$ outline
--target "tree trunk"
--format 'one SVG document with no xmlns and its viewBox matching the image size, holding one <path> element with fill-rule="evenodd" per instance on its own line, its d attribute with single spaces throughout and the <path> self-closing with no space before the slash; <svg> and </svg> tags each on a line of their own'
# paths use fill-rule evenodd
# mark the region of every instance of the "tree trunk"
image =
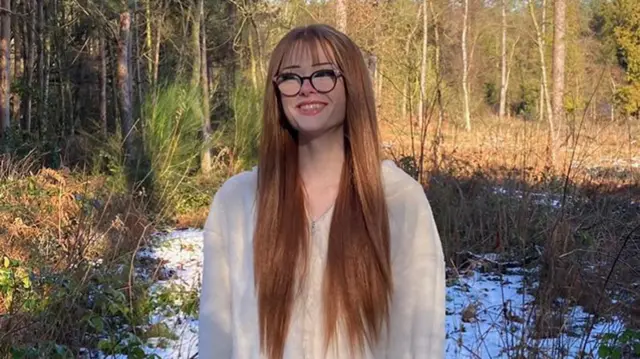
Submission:
<svg viewBox="0 0 640 359">
<path fill-rule="evenodd" d="M 33 106 L 33 90 L 36 50 L 36 33 L 35 29 L 36 19 L 36 15 L 35 11 L 36 7 L 36 0 L 26 0 L 25 7 L 30 15 L 28 18 L 30 20 L 25 22 L 25 62 L 26 82 L 25 87 L 27 88 L 24 106 L 23 128 L 26 134 L 31 134 L 32 128 Z"/>
<path fill-rule="evenodd" d="M 380 37 L 383 33 L 381 21 L 375 21 L 374 25 L 373 38 L 370 47 L 369 63 L 370 65 L 370 72 L 374 93 L 376 108 L 381 104 L 381 77 L 380 75 L 381 65 L 380 59 L 377 54 L 379 50 L 378 46 Z M 380 0 L 373 0 L 373 9 L 374 17 L 381 13 L 380 4 Z"/>
<path fill-rule="evenodd" d="M 406 39 L 405 43 L 404 54 L 404 58 L 408 63 L 406 67 L 409 68 L 411 67 L 411 58 L 410 53 L 412 41 L 414 36 L 418 29 L 419 25 L 419 21 L 423 9 L 422 4 L 418 11 L 417 17 L 414 26 Z M 409 89 L 411 80 L 411 76 L 407 76 L 404 82 L 403 88 L 402 105 L 401 111 L 402 119 L 407 119 L 407 109 L 409 105 Z M 410 112 L 408 116 L 413 116 Z M 412 120 L 409 118 L 410 122 Z"/>
<path fill-rule="evenodd" d="M 541 13 L 541 25 L 540 23 L 541 30 L 537 26 L 537 19 L 534 19 L 534 25 L 536 25 L 536 35 L 538 38 L 538 47 L 543 46 L 543 54 L 545 51 L 544 45 L 546 41 L 546 0 L 542 0 Z M 544 122 L 545 113 L 546 109 L 545 105 L 547 100 L 547 89 L 544 84 L 544 76 L 546 76 L 546 73 L 541 73 L 540 82 L 540 87 L 539 94 L 540 92 L 539 105 L 539 120 Z M 538 31 L 542 31 L 541 32 L 540 36 L 538 36 Z M 533 11 L 530 16 L 535 16 Z M 541 40 L 543 45 L 539 45 Z M 533 0 L 529 0 L 530 3 Z M 530 10 L 532 9 L 530 6 Z"/>
<path fill-rule="evenodd" d="M 337 29 L 342 32 L 345 33 L 347 32 L 347 8 L 346 1 L 348 0 L 337 0 L 336 3 L 337 26 Z"/>
<path fill-rule="evenodd" d="M 423 128 L 425 119 L 426 87 L 427 75 L 428 67 L 427 69 L 428 55 L 428 0 L 423 0 L 423 9 L 422 23 L 423 27 L 422 50 L 420 74 L 420 89 L 418 111 L 418 118 L 420 129 Z"/>
<path fill-rule="evenodd" d="M 156 41 L 154 46 L 153 67 L 153 82 L 154 86 L 157 85 L 158 79 L 159 68 L 160 48 L 162 37 L 161 39 L 161 34 L 160 20 L 158 20 L 158 24 L 156 26 Z"/>
<path fill-rule="evenodd" d="M 212 124 L 214 131 L 225 121 L 232 120 L 235 116 L 233 107 L 231 106 L 232 100 L 232 94 L 235 88 L 236 78 L 236 60 L 238 55 L 233 46 L 233 41 L 225 41 L 217 50 L 218 65 L 219 69 L 216 74 L 215 83 L 220 85 L 215 87 L 216 91 L 213 97 L 213 116 L 214 121 Z M 237 20 L 237 7 L 231 2 L 225 2 L 225 20 L 220 29 L 225 36 L 234 37 L 240 27 Z"/>
<path fill-rule="evenodd" d="M 134 26 L 133 31 L 131 44 L 132 50 L 130 57 L 133 61 L 132 65 L 135 65 L 135 92 L 137 95 L 137 106 L 133 106 L 133 108 L 138 109 L 138 118 L 144 118 L 144 107 L 140 105 L 144 102 L 144 98 L 143 94 L 144 90 L 142 69 L 141 65 L 142 57 L 140 49 L 140 43 L 139 26 Z M 138 14 L 139 13 L 137 0 L 132 0 L 133 10 L 133 16 L 132 21 L 135 25 L 139 23 Z"/>
<path fill-rule="evenodd" d="M 439 25 L 439 21 L 434 10 L 433 1 L 429 3 L 434 25 L 435 58 L 436 88 L 436 97 L 438 108 L 438 119 L 435 136 L 434 135 L 433 152 L 433 168 L 438 170 L 439 164 L 439 148 L 443 139 L 442 132 L 442 127 L 444 119 L 444 107 L 442 102 L 441 85 L 441 55 L 440 48 Z"/>
<path fill-rule="evenodd" d="M 265 75 L 265 71 L 263 63 L 263 56 L 264 46 L 257 23 L 252 17 L 250 20 L 251 24 L 251 28 L 249 32 L 250 37 L 249 44 L 251 53 L 252 63 L 252 74 L 255 78 L 256 89 L 260 88 L 262 82 Z M 253 36 L 255 41 L 250 41 Z M 250 32 L 253 30 L 253 33 Z"/>
<path fill-rule="evenodd" d="M 609 73 L 611 86 L 611 94 L 613 94 L 612 98 L 609 100 L 610 104 L 610 120 L 611 122 L 615 122 L 615 116 L 616 112 L 615 103 L 615 95 L 617 92 L 617 86 L 615 81 L 611 73 Z"/>
<path fill-rule="evenodd" d="M 191 38 L 192 60 L 192 83 L 194 87 L 200 85 L 201 63 L 200 36 L 200 29 L 201 19 L 200 6 L 203 0 L 195 0 L 196 2 L 193 6 L 192 17 Z"/>
<path fill-rule="evenodd" d="M 259 87 L 258 81 L 257 70 L 257 64 L 258 60 L 256 59 L 255 48 L 252 31 L 248 31 L 248 45 L 250 61 L 251 75 L 252 84 L 255 91 L 257 91 Z"/>
<path fill-rule="evenodd" d="M 39 139 L 44 140 L 46 135 L 49 134 L 47 130 L 48 124 L 46 113 L 46 97 L 47 93 L 46 74 L 46 70 L 47 64 L 45 51 L 46 45 L 45 23 L 44 4 L 44 0 L 37 0 L 37 25 L 36 29 L 38 36 L 38 71 L 39 97 L 37 111 L 37 122 Z"/>
<path fill-rule="evenodd" d="M 131 15 L 128 10 L 120 14 L 120 24 L 119 29 L 120 33 L 118 45 L 117 78 L 120 102 L 121 129 L 124 142 L 124 147 L 125 161 L 127 168 L 132 169 L 133 157 L 135 153 L 135 140 L 132 109 L 132 81 L 130 73 L 130 62 L 131 34 L 130 30 L 131 26 Z"/>
<path fill-rule="evenodd" d="M 151 55 L 153 50 L 152 33 L 152 26 L 153 20 L 151 10 L 151 0 L 146 0 L 145 3 L 145 52 L 147 59 L 147 72 L 148 80 L 152 88 L 156 85 L 153 76 L 153 59 Z"/>
<path fill-rule="evenodd" d="M 519 41 L 520 37 L 518 36 L 515 40 L 512 45 L 511 52 L 508 57 L 507 66 L 505 85 L 505 99 L 506 97 L 506 93 L 507 93 L 510 81 L 510 76 L 513 62 L 513 58 L 515 53 L 516 47 Z M 510 117 L 510 113 L 505 109 L 505 114 L 509 115 Z M 506 108 L 506 103 L 505 106 Z"/>
<path fill-rule="evenodd" d="M 463 99 L 463 117 L 465 122 L 466 130 L 470 132 L 471 128 L 470 111 L 469 96 L 468 71 L 469 69 L 467 53 L 467 40 L 468 22 L 468 18 L 469 0 L 464 0 L 463 26 L 461 43 L 462 51 L 463 72 L 462 77 Z"/>
<path fill-rule="evenodd" d="M 375 91 L 375 95 L 377 103 L 381 103 L 380 102 L 382 98 L 382 94 L 383 80 L 382 71 L 383 63 L 379 62 L 376 67 L 375 78 L 375 82 L 374 80 L 376 90 Z"/>
<path fill-rule="evenodd" d="M 506 0 L 502 0 L 502 15 L 501 13 L 502 21 L 501 56 L 501 83 L 499 111 L 499 117 L 502 122 L 506 114 L 506 108 L 507 82 L 507 33 L 506 10 Z"/>
<path fill-rule="evenodd" d="M 99 47 L 100 69 L 99 84 L 100 88 L 99 97 L 99 113 L 101 128 L 102 132 L 106 137 L 109 131 L 108 121 L 107 116 L 107 60 L 106 41 L 104 31 L 101 31 L 99 37 Z"/>
<path fill-rule="evenodd" d="M 200 80 L 200 84 L 202 91 L 203 117 L 202 122 L 203 139 L 205 144 L 201 156 L 201 169 L 203 174 L 210 174 L 212 167 L 212 162 L 211 153 L 209 145 L 209 141 L 211 137 L 211 124 L 209 102 L 209 87 L 207 52 L 206 32 L 204 12 L 204 0 L 198 0 L 198 18 L 200 19 L 201 23 L 200 29 L 202 41 L 200 45 L 201 54 L 200 69 L 201 73 Z"/>
<path fill-rule="evenodd" d="M 552 133 L 553 144 L 557 145 L 560 129 L 562 125 L 564 116 L 564 102 L 563 104 L 565 81 L 565 69 L 566 47 L 565 39 L 566 29 L 566 0 L 555 0 L 554 5 L 554 29 L 553 40 L 552 63 L 552 109 L 555 127 L 555 133 Z M 555 146 L 551 150 L 556 151 Z"/>
<path fill-rule="evenodd" d="M 0 18 L 1 23 L 0 32 L 0 119 L 0 136 L 7 136 L 10 126 L 10 103 L 11 67 L 10 63 L 11 39 L 11 0 L 2 0 L 0 3 L 2 7 Z"/>
<path fill-rule="evenodd" d="M 12 64 L 14 69 L 12 76 L 15 79 L 22 79 L 24 72 L 23 50 L 24 48 L 24 36 L 23 31 L 21 31 L 24 21 L 22 16 L 19 16 L 15 13 L 23 13 L 24 11 L 23 3 L 20 1 L 16 1 L 14 13 L 12 16 L 12 30 L 14 38 L 14 46 L 15 50 Z M 20 126 L 21 104 L 21 99 L 20 92 L 13 93 L 12 110 L 11 117 L 16 126 Z"/>
<path fill-rule="evenodd" d="M 541 73 L 541 107 L 540 109 L 542 114 L 546 108 L 547 118 L 549 125 L 550 133 L 554 133 L 554 125 L 553 114 L 551 110 L 550 100 L 548 94 L 548 86 L 545 53 L 545 46 L 544 33 L 538 24 L 532 0 L 529 0 L 529 6 L 530 14 L 535 28 L 538 46 L 538 51 L 540 59 Z M 544 8 L 546 5 L 544 0 L 543 1 L 543 22 L 545 17 L 545 12 Z"/>
</svg>

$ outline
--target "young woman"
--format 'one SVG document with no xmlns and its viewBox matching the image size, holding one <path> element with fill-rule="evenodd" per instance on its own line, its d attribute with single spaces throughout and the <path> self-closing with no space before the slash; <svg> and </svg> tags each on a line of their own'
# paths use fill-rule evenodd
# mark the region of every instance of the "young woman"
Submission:
<svg viewBox="0 0 640 359">
<path fill-rule="evenodd" d="M 228 179 L 214 197 L 204 234 L 204 265 L 199 321 L 199 357 L 205 359 L 419 359 L 444 358 L 445 321 L 445 271 L 442 248 L 429 203 L 421 186 L 390 161 L 382 161 L 372 86 L 361 52 L 349 38 L 329 26 L 313 25 L 292 30 L 277 45 L 271 57 L 265 94 L 258 167 Z"/>
</svg>

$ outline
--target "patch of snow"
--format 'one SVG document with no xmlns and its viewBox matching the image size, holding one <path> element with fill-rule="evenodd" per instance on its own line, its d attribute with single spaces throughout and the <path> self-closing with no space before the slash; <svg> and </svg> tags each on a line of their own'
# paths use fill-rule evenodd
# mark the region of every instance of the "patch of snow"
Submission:
<svg viewBox="0 0 640 359">
<path fill-rule="evenodd" d="M 560 208 L 562 203 L 562 194 L 556 194 L 541 192 L 529 192 L 525 194 L 531 199 L 532 203 L 539 205 L 545 205 L 550 207 L 556 209 Z M 501 195 L 506 196 L 512 196 L 519 199 L 524 199 L 525 193 L 520 190 L 510 189 L 508 190 L 503 187 L 498 186 L 492 188 L 492 193 Z M 570 196 L 566 196 L 567 203 L 572 199 Z"/>
<path fill-rule="evenodd" d="M 199 290 L 202 274 L 202 258 L 203 242 L 202 231 L 198 230 L 173 231 L 166 235 L 157 237 L 155 243 L 145 254 L 160 260 L 172 275 L 167 279 L 157 281 L 150 289 L 152 295 L 157 294 L 166 289 L 175 287 L 182 291 L 187 291 Z M 155 310 L 149 323 L 152 325 L 162 323 L 179 339 L 174 340 L 165 338 L 152 338 L 148 343 L 151 347 L 145 349 L 146 354 L 155 354 L 162 358 L 169 358 L 176 359 L 191 358 L 197 352 L 198 334 L 198 323 L 197 319 L 178 311 L 174 311 L 169 308 L 169 310 Z M 177 306 L 183 304 L 179 302 L 173 303 Z"/>
<path fill-rule="evenodd" d="M 532 309 L 534 297 L 528 290 L 534 289 L 524 284 L 524 277 L 528 273 L 521 269 L 515 269 L 513 274 L 497 275 L 499 274 L 471 272 L 469 276 L 461 276 L 447 291 L 447 333 L 446 358 L 491 358 L 514 357 L 523 346 L 529 348 L 525 353 L 531 353 L 533 349 L 548 354 L 550 358 L 562 357 L 577 358 L 582 345 L 584 336 L 590 317 L 579 307 L 572 308 L 564 317 L 560 319 L 564 333 L 554 338 L 534 340 L 529 332 L 535 319 Z M 608 332 L 618 333 L 622 327 L 620 320 L 612 323 L 598 323 L 594 326 L 585 348 L 586 352 L 597 352 L 598 336 Z M 562 354 L 558 353 L 559 347 Z"/>
<path fill-rule="evenodd" d="M 463 358 L 489 358 L 510 357 L 521 344 L 524 336 L 527 348 L 538 348 L 545 352 L 553 353 L 552 349 L 561 346 L 566 357 L 576 357 L 582 343 L 583 332 L 589 317 L 580 307 L 573 308 L 564 319 L 564 331 L 571 334 L 561 334 L 556 338 L 533 341 L 527 333 L 533 321 L 531 310 L 534 299 L 525 283 L 525 277 L 533 272 L 519 268 L 514 268 L 506 274 L 471 272 L 467 275 L 459 276 L 447 287 L 446 322 L 446 359 Z M 182 290 L 199 290 L 202 271 L 202 232 L 198 230 L 184 230 L 157 236 L 150 247 L 139 252 L 139 258 L 160 260 L 170 273 L 168 278 L 157 281 L 151 288 L 152 295 L 174 288 Z M 172 308 L 158 308 L 150 319 L 151 324 L 164 323 L 177 339 L 152 338 L 146 343 L 145 352 L 163 358 L 179 359 L 192 358 L 197 351 L 198 327 L 197 319 Z M 618 332 L 621 326 L 617 320 L 612 323 L 596 323 L 586 347 L 587 351 L 597 350 L 597 336 L 607 332 Z M 494 259 L 495 255 L 487 254 L 486 259 Z M 118 359 L 124 356 L 108 357 Z"/>
</svg>

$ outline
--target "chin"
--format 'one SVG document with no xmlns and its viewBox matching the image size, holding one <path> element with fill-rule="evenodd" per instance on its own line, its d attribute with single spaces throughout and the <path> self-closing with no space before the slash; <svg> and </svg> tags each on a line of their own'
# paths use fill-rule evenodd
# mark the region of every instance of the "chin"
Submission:
<svg viewBox="0 0 640 359">
<path fill-rule="evenodd" d="M 309 138 L 316 138 L 320 137 L 324 135 L 333 133 L 337 130 L 342 128 L 341 124 L 330 125 L 325 123 L 317 124 L 312 124 L 298 123 L 295 127 L 298 132 L 302 137 Z"/>
<path fill-rule="evenodd" d="M 300 136 L 308 138 L 316 138 L 321 136 L 331 131 L 331 130 L 324 127 L 323 127 L 301 126 L 303 127 L 298 127 L 297 130 Z"/>
</svg>

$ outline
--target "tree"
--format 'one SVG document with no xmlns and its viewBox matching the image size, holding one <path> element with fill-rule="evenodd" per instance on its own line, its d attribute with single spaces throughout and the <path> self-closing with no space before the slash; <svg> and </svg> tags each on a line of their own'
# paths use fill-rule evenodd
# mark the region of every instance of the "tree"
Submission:
<svg viewBox="0 0 640 359">
<path fill-rule="evenodd" d="M 463 117 L 465 122 L 466 130 L 471 131 L 470 109 L 469 90 L 469 84 L 468 79 L 469 69 L 467 49 L 467 36 L 468 30 L 469 0 L 464 0 L 463 25 L 461 41 L 463 74 L 462 72 L 463 105 Z"/>
<path fill-rule="evenodd" d="M 404 45 L 404 54 L 403 58 L 405 62 L 409 62 L 405 66 L 410 69 L 411 65 L 411 58 L 410 54 L 412 42 L 415 35 L 419 27 L 418 25 L 419 23 L 418 21 L 422 15 L 423 8 L 421 5 L 418 10 L 417 16 L 416 20 L 412 26 L 411 30 L 406 37 Z M 407 112 L 409 105 L 409 89 L 411 81 L 411 76 L 406 76 L 403 79 L 402 102 L 401 109 L 401 116 L 403 120 L 407 118 Z M 409 122 L 413 114 L 409 113 Z"/>
<path fill-rule="evenodd" d="M 346 33 L 347 31 L 347 9 L 346 0 L 336 0 L 336 5 L 337 28 L 340 32 Z"/>
<path fill-rule="evenodd" d="M 547 76 L 544 33 L 544 28 L 541 29 L 538 23 L 533 4 L 533 0 L 529 0 L 529 4 L 530 15 L 536 31 L 536 39 L 540 63 L 541 78 L 540 111 L 541 117 L 546 107 L 547 118 L 549 127 L 549 134 L 548 138 L 551 142 L 555 136 L 555 130 L 553 114 L 549 96 Z M 544 24 L 546 16 L 546 1 L 543 0 L 542 5 L 542 23 Z M 553 151 L 550 150 L 549 155 L 553 156 Z M 550 149 L 554 146 L 550 143 Z"/>
<path fill-rule="evenodd" d="M 502 0 L 501 5 L 501 17 L 502 21 L 501 26 L 501 84 L 500 93 L 499 116 L 500 120 L 504 119 L 506 112 L 506 105 L 507 85 L 508 87 L 507 78 L 507 32 L 506 9 L 506 0 Z"/>
<path fill-rule="evenodd" d="M 640 2 L 633 0 L 615 0 L 602 5 L 600 13 L 596 15 L 595 24 L 596 30 L 604 41 L 611 39 L 617 61 L 625 72 L 626 84 L 616 88 L 615 95 L 616 101 L 624 114 L 628 116 L 640 116 L 640 30 Z"/>
<path fill-rule="evenodd" d="M 120 34 L 118 42 L 117 79 L 119 91 L 122 138 L 124 139 L 124 146 L 125 162 L 129 170 L 133 169 L 134 160 L 133 156 L 136 154 L 135 145 L 136 135 L 133 120 L 132 97 L 132 81 L 130 71 L 131 62 L 130 58 L 131 54 L 131 13 L 128 8 L 120 14 L 119 28 Z"/>
<path fill-rule="evenodd" d="M 0 115 L 0 135 L 6 135 L 10 127 L 10 99 L 11 83 L 10 72 L 11 66 L 10 62 L 11 40 L 11 0 L 1 0 L 0 5 L 3 7 L 0 10 L 0 19 L 1 23 L 0 32 Z"/>
<path fill-rule="evenodd" d="M 198 30 L 199 39 L 200 43 L 198 47 L 199 53 L 194 54 L 199 60 L 194 62 L 194 77 L 196 69 L 195 66 L 199 65 L 198 71 L 200 72 L 199 83 L 201 90 L 203 110 L 202 121 L 202 126 L 203 138 L 206 144 L 203 149 L 201 155 L 201 169 L 203 173 L 208 174 L 211 172 L 212 164 L 211 152 L 208 143 L 212 133 L 209 106 L 209 80 L 207 68 L 207 57 L 206 28 L 204 25 L 205 14 L 204 13 L 204 0 L 197 0 L 197 15 L 194 20 L 194 32 Z M 194 34 L 194 45 L 196 45 L 195 36 Z M 197 27 L 196 22 L 199 24 Z"/>
<path fill-rule="evenodd" d="M 556 132 L 552 134 L 552 151 L 555 152 L 558 139 L 558 134 L 564 118 L 564 102 L 565 70 L 566 46 L 565 40 L 566 30 L 566 0 L 554 0 L 554 28 L 553 43 L 552 66 L 552 77 L 553 81 L 552 94 L 553 94 L 552 101 L 553 117 L 556 128 Z"/>
<path fill-rule="evenodd" d="M 34 26 L 36 22 L 36 14 L 35 10 L 36 4 L 36 0 L 26 0 L 25 8 L 30 15 L 29 20 L 25 22 L 24 30 L 25 32 L 25 49 L 24 53 L 25 71 L 26 79 L 24 79 L 25 85 L 27 89 L 25 99 L 23 103 L 23 124 L 22 129 L 25 134 L 30 135 L 32 130 L 33 104 L 33 92 L 34 72 L 36 57 L 36 32 Z"/>
<path fill-rule="evenodd" d="M 106 138 L 109 130 L 108 126 L 107 107 L 107 84 L 108 80 L 107 71 L 107 60 L 106 37 L 104 29 L 99 30 L 98 48 L 100 61 L 99 90 L 99 116 L 102 131 Z M 104 0 L 102 0 L 101 6 L 104 6 Z"/>
<path fill-rule="evenodd" d="M 422 47 L 422 51 L 420 73 L 420 89 L 418 111 L 418 118 L 421 130 L 424 125 L 426 109 L 427 74 L 428 70 L 427 63 L 428 65 L 428 0 L 423 0 L 422 9 L 423 28 Z"/>
<path fill-rule="evenodd" d="M 192 65 L 192 86 L 198 86 L 200 82 L 201 70 L 201 46 L 200 42 L 201 38 L 201 24 L 202 20 L 201 7 L 203 0 L 195 0 L 191 7 L 191 47 L 192 55 L 191 53 Z"/>
<path fill-rule="evenodd" d="M 53 134 L 50 130 L 48 107 L 49 99 L 49 72 L 50 48 L 47 46 L 48 42 L 48 31 L 46 23 L 44 0 L 33 0 L 36 4 L 37 20 L 36 32 L 38 36 L 37 40 L 38 60 L 37 68 L 38 72 L 39 98 L 37 110 L 37 126 L 39 134 L 39 138 L 48 142 L 52 139 L 46 139 L 46 137 L 52 137 Z"/>
</svg>

